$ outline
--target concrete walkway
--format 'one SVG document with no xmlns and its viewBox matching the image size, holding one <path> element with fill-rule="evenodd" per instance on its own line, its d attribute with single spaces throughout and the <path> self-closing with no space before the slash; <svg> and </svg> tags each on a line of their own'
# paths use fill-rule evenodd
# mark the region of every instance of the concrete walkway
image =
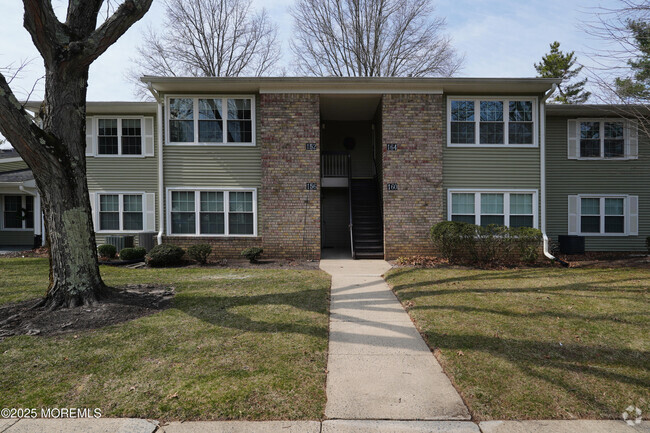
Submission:
<svg viewBox="0 0 650 433">
<path fill-rule="evenodd" d="M 383 260 L 321 260 L 320 268 L 332 275 L 329 354 L 328 363 L 326 417 L 330 419 L 385 420 L 470 420 L 468 410 L 399 302 L 381 276 L 391 266 Z"/>
</svg>

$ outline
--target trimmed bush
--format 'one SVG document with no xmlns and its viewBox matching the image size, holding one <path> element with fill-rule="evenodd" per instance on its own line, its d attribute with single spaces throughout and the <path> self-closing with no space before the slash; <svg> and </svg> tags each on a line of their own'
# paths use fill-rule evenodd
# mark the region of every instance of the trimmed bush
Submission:
<svg viewBox="0 0 650 433">
<path fill-rule="evenodd" d="M 533 263 L 539 259 L 539 250 L 542 240 L 542 234 L 540 230 L 529 228 L 509 228 L 504 226 L 490 225 L 485 227 L 461 222 L 445 221 L 433 226 L 430 232 L 430 239 L 440 255 L 451 263 L 458 264 L 462 263 L 483 265 L 499 263 L 498 264 L 512 265 L 520 262 Z"/>
<path fill-rule="evenodd" d="M 107 259 L 114 259 L 116 256 L 117 251 L 115 246 L 108 244 L 103 244 L 98 247 L 98 253 L 100 257 L 100 258 Z"/>
<path fill-rule="evenodd" d="M 146 256 L 146 263 L 152 267 L 163 267 L 176 266 L 181 264 L 181 260 L 185 253 L 183 249 L 175 245 L 167 244 L 161 244 L 152 248 Z"/>
<path fill-rule="evenodd" d="M 128 261 L 133 260 L 139 260 L 144 259 L 147 253 L 145 248 L 141 247 L 137 247 L 133 248 L 125 248 L 120 251 L 119 255 L 120 259 Z"/>
<path fill-rule="evenodd" d="M 263 249 L 259 247 L 251 247 L 246 249 L 241 252 L 241 255 L 246 258 L 251 262 L 249 263 L 256 263 L 263 252 Z"/>
<path fill-rule="evenodd" d="M 208 244 L 197 244 L 189 247 L 187 251 L 188 256 L 202 265 L 206 265 L 208 258 L 212 251 L 212 247 Z"/>
</svg>

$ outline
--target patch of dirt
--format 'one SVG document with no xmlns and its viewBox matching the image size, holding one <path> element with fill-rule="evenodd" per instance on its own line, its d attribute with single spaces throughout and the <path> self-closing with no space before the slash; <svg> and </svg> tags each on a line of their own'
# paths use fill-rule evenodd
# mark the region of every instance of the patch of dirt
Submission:
<svg viewBox="0 0 650 433">
<path fill-rule="evenodd" d="M 7 305 L 0 308 L 0 339 L 15 335 L 29 335 L 48 336 L 81 332 L 125 322 L 156 313 L 169 307 L 175 293 L 173 287 L 158 285 L 128 285 L 112 289 L 113 293 L 96 305 L 56 310 L 51 312 L 33 308 L 40 300 L 31 300 Z"/>
<path fill-rule="evenodd" d="M 48 249 L 42 246 L 41 248 L 30 250 L 10 252 L 0 255 L 0 258 L 48 258 Z"/>
<path fill-rule="evenodd" d="M 251 263 L 245 259 L 224 259 L 217 262 L 210 262 L 206 265 L 203 266 L 196 264 L 189 265 L 188 267 L 207 268 L 222 268 L 245 269 L 278 269 L 301 270 L 319 270 L 319 260 L 314 260 L 310 261 L 304 260 L 290 260 L 284 259 L 270 260 L 260 260 L 256 263 Z"/>
<path fill-rule="evenodd" d="M 586 252 L 585 254 L 577 255 L 558 255 L 559 258 L 569 263 L 570 267 L 575 268 L 623 268 L 627 267 L 650 268 L 650 255 L 641 254 L 638 252 Z"/>
</svg>

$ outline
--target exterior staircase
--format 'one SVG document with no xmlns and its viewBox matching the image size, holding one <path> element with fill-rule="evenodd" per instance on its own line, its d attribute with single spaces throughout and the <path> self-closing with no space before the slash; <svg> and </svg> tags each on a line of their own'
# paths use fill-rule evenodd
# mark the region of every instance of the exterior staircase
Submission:
<svg viewBox="0 0 650 433">
<path fill-rule="evenodd" d="M 351 196 L 353 232 L 353 244 L 356 259 L 384 259 L 383 238 L 383 226 L 381 212 L 378 187 L 375 179 L 351 179 Z"/>
</svg>

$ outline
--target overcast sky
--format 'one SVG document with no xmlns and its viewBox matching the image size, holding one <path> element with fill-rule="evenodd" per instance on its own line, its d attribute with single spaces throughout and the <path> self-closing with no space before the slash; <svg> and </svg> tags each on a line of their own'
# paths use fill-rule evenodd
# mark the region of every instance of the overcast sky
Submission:
<svg viewBox="0 0 650 433">
<path fill-rule="evenodd" d="M 522 2 L 507 0 L 436 0 L 437 13 L 447 19 L 447 33 L 451 36 L 458 51 L 465 56 L 465 63 L 460 75 L 475 77 L 535 77 L 534 63 L 547 52 L 549 43 L 555 40 L 560 41 L 564 50 L 575 50 L 580 56 L 579 60 L 587 62 L 586 52 L 590 52 L 598 43 L 586 36 L 580 24 L 593 18 L 592 14 L 596 6 L 610 6 L 616 4 L 617 0 L 529 0 Z M 157 27 L 163 20 L 164 10 L 161 0 L 154 0 L 154 4 L 148 14 L 91 66 L 88 99 L 93 101 L 104 100 L 135 100 L 133 86 L 126 78 L 126 72 L 132 65 L 130 59 L 134 57 L 143 30 L 150 26 Z M 24 98 L 35 82 L 43 73 L 42 62 L 27 32 L 22 26 L 22 2 L 14 0 L 4 0 L 0 20 L 0 65 L 5 65 L 25 59 L 35 59 L 21 78 L 13 82 L 12 86 L 20 99 Z M 255 7 L 266 7 L 272 18 L 280 27 L 280 37 L 285 55 L 284 62 L 290 63 L 291 57 L 288 47 L 293 25 L 288 9 L 294 0 L 254 0 Z M 67 0 L 52 0 L 58 10 L 64 12 Z M 38 85 L 33 98 L 42 98 L 42 85 Z"/>
</svg>

